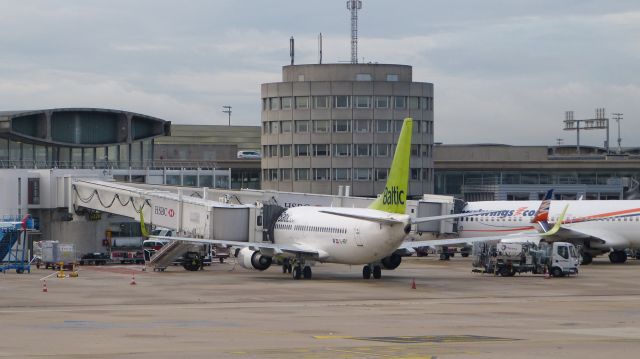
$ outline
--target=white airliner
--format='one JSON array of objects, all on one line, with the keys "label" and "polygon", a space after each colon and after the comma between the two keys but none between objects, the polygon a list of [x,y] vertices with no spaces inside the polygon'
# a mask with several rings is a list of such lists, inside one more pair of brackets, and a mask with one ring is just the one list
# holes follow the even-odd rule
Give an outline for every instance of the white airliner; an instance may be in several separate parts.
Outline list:
[{"label": "white airliner", "polygon": [[249,269],[265,270],[271,266],[274,257],[278,256],[286,259],[282,270],[292,273],[294,279],[311,278],[311,262],[325,262],[355,265],[363,265],[363,279],[380,278],[382,268],[394,269],[401,264],[401,256],[395,252],[402,244],[413,223],[459,218],[472,214],[449,215],[411,219],[409,215],[405,214],[408,183],[412,125],[412,119],[406,118],[403,124],[384,192],[368,208],[296,207],[285,210],[275,223],[273,243],[232,241],[154,236],[148,236],[151,238],[227,245],[241,247],[237,256],[239,265]]},{"label": "white airliner", "polygon": [[[625,248],[640,248],[640,201],[634,200],[550,200],[553,191],[549,191],[544,201],[488,201],[467,203],[462,212],[471,213],[484,210],[484,213],[460,219],[458,229],[460,239],[442,240],[416,242],[422,245],[443,246],[468,243],[485,240],[498,240],[513,241],[522,240],[533,241],[537,240],[569,242],[581,246],[583,264],[590,264],[594,256],[610,252],[609,258],[612,263],[624,263],[627,258]],[[555,222],[559,228],[551,233],[544,233],[549,230],[548,222]],[[564,218],[559,218],[564,207],[568,209]]]}]

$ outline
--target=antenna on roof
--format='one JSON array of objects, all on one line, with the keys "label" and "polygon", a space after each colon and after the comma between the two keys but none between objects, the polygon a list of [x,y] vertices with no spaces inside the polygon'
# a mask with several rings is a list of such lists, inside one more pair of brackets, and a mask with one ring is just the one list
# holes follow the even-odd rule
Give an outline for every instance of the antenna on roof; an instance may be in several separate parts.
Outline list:
[{"label": "antenna on roof", "polygon": [[322,33],[319,33],[318,40],[319,61],[319,64],[322,64],[323,49],[322,40]]},{"label": "antenna on roof", "polygon": [[358,27],[357,23],[358,21],[358,10],[362,8],[362,0],[347,0],[347,7],[351,12],[351,63],[356,64],[358,63],[357,49],[358,37],[357,33]]},{"label": "antenna on roof", "polygon": [[291,36],[290,41],[290,51],[291,65],[294,65],[294,38],[295,37]]}]

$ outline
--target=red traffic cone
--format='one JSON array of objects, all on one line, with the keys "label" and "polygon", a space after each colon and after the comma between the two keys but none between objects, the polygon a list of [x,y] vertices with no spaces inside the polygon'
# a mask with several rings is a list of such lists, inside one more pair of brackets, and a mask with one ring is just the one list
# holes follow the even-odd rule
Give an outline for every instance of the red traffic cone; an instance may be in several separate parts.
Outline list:
[{"label": "red traffic cone", "polygon": [[415,279],[412,279],[412,282],[411,289],[416,289],[416,286]]},{"label": "red traffic cone", "polygon": [[48,292],[47,286],[46,284],[46,280],[43,280],[43,283],[42,292]]},{"label": "red traffic cone", "polygon": [[130,285],[135,285],[137,284],[135,280],[135,273],[132,273],[132,275]]}]

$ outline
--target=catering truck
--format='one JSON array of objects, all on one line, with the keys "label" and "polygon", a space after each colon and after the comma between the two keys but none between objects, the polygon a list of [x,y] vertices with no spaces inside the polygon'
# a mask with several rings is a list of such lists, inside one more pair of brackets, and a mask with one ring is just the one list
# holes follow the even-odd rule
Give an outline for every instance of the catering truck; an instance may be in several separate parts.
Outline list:
[{"label": "catering truck", "polygon": [[473,247],[472,258],[473,271],[479,273],[487,273],[504,276],[513,276],[517,273],[549,274],[555,277],[559,277],[578,273],[580,258],[577,248],[573,244],[564,242],[544,243],[537,244],[530,242],[515,243],[501,242],[497,243],[483,242],[476,242]]}]

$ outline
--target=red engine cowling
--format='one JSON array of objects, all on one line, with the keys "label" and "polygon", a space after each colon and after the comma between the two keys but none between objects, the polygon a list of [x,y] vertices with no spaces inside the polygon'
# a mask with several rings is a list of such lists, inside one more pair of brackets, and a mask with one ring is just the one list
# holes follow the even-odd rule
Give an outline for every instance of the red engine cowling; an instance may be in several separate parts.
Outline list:
[{"label": "red engine cowling", "polygon": [[253,269],[262,271],[268,269],[272,263],[272,257],[268,257],[263,255],[259,252],[250,249],[245,247],[239,250],[237,256],[237,263],[241,265],[244,269]]}]

